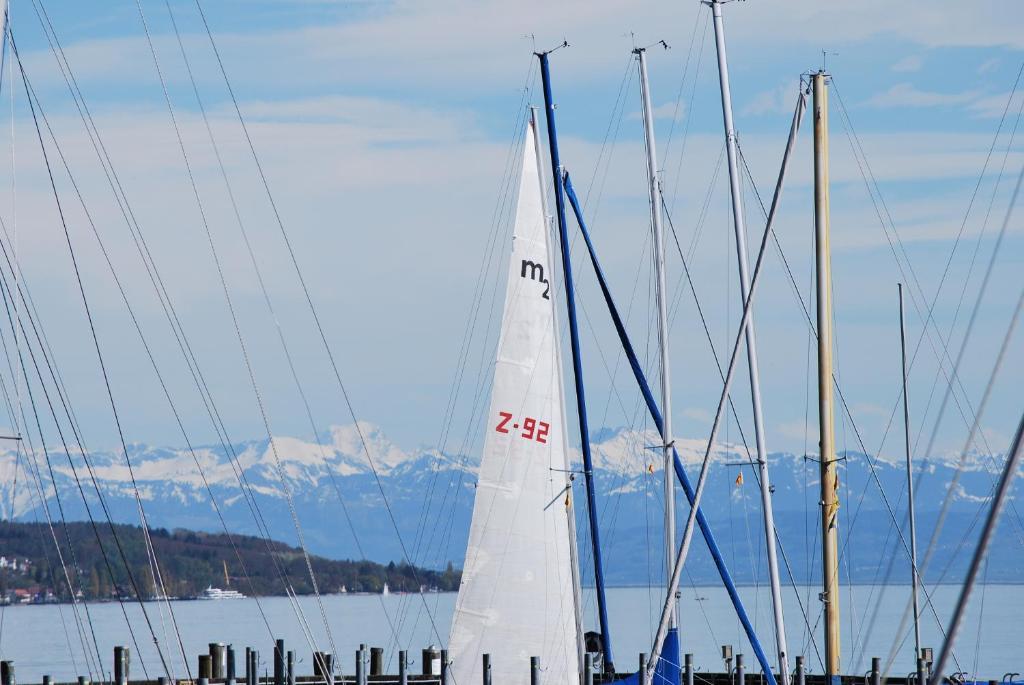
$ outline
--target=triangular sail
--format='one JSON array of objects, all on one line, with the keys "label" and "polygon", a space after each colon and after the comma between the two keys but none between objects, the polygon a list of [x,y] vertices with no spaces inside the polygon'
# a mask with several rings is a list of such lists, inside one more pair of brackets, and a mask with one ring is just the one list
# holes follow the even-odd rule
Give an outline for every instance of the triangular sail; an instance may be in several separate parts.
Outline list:
[{"label": "triangular sail", "polygon": [[571,505],[567,484],[562,395],[552,294],[552,273],[538,162],[529,124],[525,148],[501,333],[499,340],[492,394],[463,574],[449,641],[450,672],[456,685],[474,685],[481,682],[482,654],[490,654],[493,682],[511,685],[530,681],[529,657],[539,655],[546,683],[574,683],[580,673],[569,517],[565,508]]}]

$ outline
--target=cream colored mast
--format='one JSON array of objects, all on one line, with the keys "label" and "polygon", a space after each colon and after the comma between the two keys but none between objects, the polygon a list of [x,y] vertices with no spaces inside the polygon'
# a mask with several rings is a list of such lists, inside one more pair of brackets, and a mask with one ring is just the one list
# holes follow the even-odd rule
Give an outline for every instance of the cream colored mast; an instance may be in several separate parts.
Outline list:
[{"label": "cream colored mast", "polygon": [[813,74],[814,150],[816,265],[818,341],[818,367],[821,509],[823,538],[822,543],[823,589],[821,597],[824,604],[825,632],[825,672],[831,682],[838,682],[840,671],[840,628],[838,538],[838,478],[834,442],[832,347],[831,278],[829,213],[828,101],[827,75],[823,70]]}]

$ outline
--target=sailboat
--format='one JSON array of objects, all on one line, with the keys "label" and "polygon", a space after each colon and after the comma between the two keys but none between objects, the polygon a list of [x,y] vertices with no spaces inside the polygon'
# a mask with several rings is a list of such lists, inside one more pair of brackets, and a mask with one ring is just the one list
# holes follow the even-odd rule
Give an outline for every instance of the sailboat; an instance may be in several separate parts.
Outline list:
[{"label": "sailboat", "polygon": [[484,654],[502,657],[489,660],[490,676],[501,684],[527,683],[530,673],[524,666],[531,657],[539,657],[548,682],[572,682],[580,672],[582,648],[571,492],[560,359],[552,282],[553,272],[534,110],[527,129],[501,328],[497,350],[489,414],[462,577],[450,632],[449,653],[453,683],[481,683]]}]

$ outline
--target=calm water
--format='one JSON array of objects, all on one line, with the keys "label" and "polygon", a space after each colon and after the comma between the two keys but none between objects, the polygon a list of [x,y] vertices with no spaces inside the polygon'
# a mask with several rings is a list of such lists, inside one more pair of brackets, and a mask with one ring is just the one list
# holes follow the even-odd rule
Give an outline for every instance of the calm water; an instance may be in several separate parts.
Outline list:
[{"label": "calm water", "polygon": [[[343,654],[342,665],[349,672],[359,643],[387,647],[387,658],[393,658],[392,649],[407,648],[417,670],[420,648],[445,641],[455,600],[454,594],[419,596],[324,596],[323,605],[335,646],[332,650],[315,597],[297,600],[317,648]],[[269,598],[260,600],[188,601],[171,603],[194,675],[197,654],[205,652],[210,641],[257,646],[264,661],[272,654],[272,636],[281,638],[300,656],[299,674],[312,672],[310,643],[288,598]],[[39,683],[44,673],[65,680],[88,672],[71,606],[8,606],[3,612],[0,655],[14,662],[21,683]],[[956,652],[961,668],[997,680],[1009,671],[1024,671],[1024,586],[1002,585],[978,589]],[[864,673],[872,656],[885,657],[896,640],[895,635],[910,589],[890,586],[886,592],[873,632],[864,636],[878,590],[863,586],[843,589],[843,672]],[[681,605],[683,652],[693,652],[698,670],[721,670],[720,645],[728,643],[754,661],[724,590],[710,587],[684,590]],[[609,592],[613,645],[620,671],[636,662],[639,651],[647,652],[660,608],[658,594],[645,588],[616,588]],[[113,645],[133,645],[118,604],[90,604],[88,608],[106,670],[110,668]],[[160,662],[138,605],[125,605],[142,652],[132,649],[132,676],[161,676]],[[787,591],[786,615],[791,654],[805,654],[812,672],[821,672],[820,663],[808,639],[808,629],[793,591]],[[772,639],[769,596],[766,588],[741,588],[741,593],[768,653]],[[148,603],[147,611],[162,645],[177,645],[165,605]],[[934,609],[945,624],[959,589],[951,586],[934,589]],[[799,600],[812,610],[808,619],[820,644],[819,606],[816,588],[802,588]],[[939,648],[941,632],[929,610],[922,623],[923,645]],[[904,674],[912,670],[912,636],[904,642],[892,674]],[[180,650],[165,649],[176,677],[185,676]],[[586,610],[593,615],[592,599]],[[395,648],[395,632],[401,645]]]}]

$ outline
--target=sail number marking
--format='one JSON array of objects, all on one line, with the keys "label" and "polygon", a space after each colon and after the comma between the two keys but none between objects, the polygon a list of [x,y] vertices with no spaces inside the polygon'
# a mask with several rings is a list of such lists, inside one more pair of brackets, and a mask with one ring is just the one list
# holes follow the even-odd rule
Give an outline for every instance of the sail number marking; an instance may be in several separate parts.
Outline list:
[{"label": "sail number marking", "polygon": [[[547,444],[547,438],[549,434],[550,426],[549,422],[540,421],[531,417],[524,417],[522,424],[523,432],[519,434],[521,438],[529,440],[534,440],[543,444]],[[505,411],[499,411],[500,420],[495,429],[496,432],[510,434],[509,425],[513,418],[513,414]],[[520,423],[512,423],[512,428],[518,431],[520,427]]]},{"label": "sail number marking", "polygon": [[549,279],[545,277],[544,265],[524,258],[521,262],[521,278],[533,280],[543,284],[545,288],[541,295],[543,299],[549,299],[550,284]]}]

